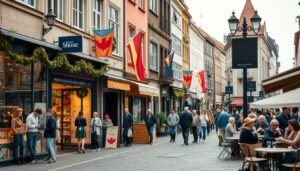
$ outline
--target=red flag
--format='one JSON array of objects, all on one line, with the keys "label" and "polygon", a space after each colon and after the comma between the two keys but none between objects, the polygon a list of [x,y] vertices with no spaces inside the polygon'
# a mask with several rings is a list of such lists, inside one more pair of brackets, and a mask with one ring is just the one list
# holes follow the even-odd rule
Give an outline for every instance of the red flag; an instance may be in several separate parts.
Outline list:
[{"label": "red flag", "polygon": [[183,72],[183,80],[185,88],[190,88],[192,80],[192,71],[188,70],[184,71]]},{"label": "red flag", "polygon": [[206,93],[206,88],[205,75],[204,70],[203,70],[199,72],[198,75],[198,76],[200,87],[201,88],[203,93]]},{"label": "red flag", "polygon": [[112,29],[102,30],[94,30],[94,34],[95,52],[95,56],[98,57],[104,57],[108,56],[112,54],[113,41],[114,35],[113,29],[111,28]]},{"label": "red flag", "polygon": [[146,75],[142,59],[142,45],[141,47],[142,39],[142,34],[140,33],[138,33],[129,43],[127,46],[128,49],[130,53],[132,63],[136,74],[137,80],[142,80],[146,78]]}]

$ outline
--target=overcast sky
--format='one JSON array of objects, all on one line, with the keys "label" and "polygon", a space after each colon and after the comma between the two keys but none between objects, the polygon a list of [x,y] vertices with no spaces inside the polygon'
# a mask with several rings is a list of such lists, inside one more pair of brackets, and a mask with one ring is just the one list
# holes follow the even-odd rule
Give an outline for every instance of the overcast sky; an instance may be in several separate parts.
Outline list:
[{"label": "overcast sky", "polygon": [[[293,67],[293,59],[295,55],[294,48],[294,33],[299,29],[298,24],[296,21],[296,16],[300,15],[300,7],[298,4],[299,0],[252,0],[253,5],[262,19],[262,24],[265,20],[267,31],[269,36],[276,40],[276,41],[279,46],[279,60],[281,63],[280,72],[284,71]],[[246,0],[185,0],[186,3],[192,16],[192,20],[199,26],[212,36],[221,42],[223,42],[223,35],[229,33],[228,22],[227,20],[229,19],[233,10],[236,12],[237,19],[239,18],[245,4]]]}]

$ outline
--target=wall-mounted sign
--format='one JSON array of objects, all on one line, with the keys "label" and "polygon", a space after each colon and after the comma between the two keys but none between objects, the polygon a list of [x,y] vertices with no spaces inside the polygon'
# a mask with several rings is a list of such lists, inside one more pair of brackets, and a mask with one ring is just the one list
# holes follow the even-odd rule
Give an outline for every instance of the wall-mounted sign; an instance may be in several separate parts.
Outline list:
[{"label": "wall-mounted sign", "polygon": [[256,81],[248,81],[247,84],[247,91],[256,91]]},{"label": "wall-mounted sign", "polygon": [[62,52],[82,52],[82,36],[66,36],[64,37],[59,37],[59,47],[62,48]]},{"label": "wall-mounted sign", "polygon": [[241,38],[234,38],[236,39],[232,39],[232,68],[234,69],[245,68],[243,67],[250,68],[257,68],[258,55],[257,38],[245,38],[247,39]]},{"label": "wall-mounted sign", "polygon": [[225,93],[228,94],[233,94],[233,86],[226,86],[225,89]]},{"label": "wall-mounted sign", "polygon": [[254,96],[247,96],[247,102],[250,103],[254,102]]}]

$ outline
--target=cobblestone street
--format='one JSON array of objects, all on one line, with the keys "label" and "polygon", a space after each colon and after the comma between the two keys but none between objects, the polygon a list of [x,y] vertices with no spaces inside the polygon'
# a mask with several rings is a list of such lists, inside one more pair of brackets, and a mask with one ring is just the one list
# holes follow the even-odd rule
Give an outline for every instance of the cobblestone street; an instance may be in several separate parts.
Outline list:
[{"label": "cobblestone street", "polygon": [[[225,171],[237,171],[241,166],[242,159],[217,159],[217,157],[222,148],[217,145],[217,137],[214,133],[209,136],[205,142],[197,144],[190,143],[188,146],[183,145],[181,134],[177,135],[177,142],[173,144],[169,142],[169,137],[162,137],[157,139],[158,143],[155,145],[134,145],[131,147],[123,147],[116,149],[102,149],[101,152],[94,152],[87,150],[86,154],[69,153],[58,157],[57,162],[53,164],[48,164],[40,160],[37,165],[9,166],[0,169],[3,171],[10,171],[29,170],[33,171],[46,170],[52,171],[61,170],[107,170],[111,171],[124,170],[137,170],[149,171],[160,170],[170,170],[174,171],[184,170],[197,171],[201,170],[206,171],[216,171],[220,170]],[[190,142],[193,140],[192,136],[190,136]]]}]

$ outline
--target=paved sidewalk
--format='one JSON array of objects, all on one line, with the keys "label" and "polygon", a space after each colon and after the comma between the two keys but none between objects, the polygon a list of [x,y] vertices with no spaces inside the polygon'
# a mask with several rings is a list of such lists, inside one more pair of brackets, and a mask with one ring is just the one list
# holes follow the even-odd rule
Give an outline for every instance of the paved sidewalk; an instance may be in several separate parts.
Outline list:
[{"label": "paved sidewalk", "polygon": [[[197,171],[201,170],[206,171],[236,171],[241,167],[242,161],[241,159],[235,159],[219,160],[217,157],[222,148],[218,146],[218,139],[214,132],[213,134],[209,135],[204,143],[192,144],[191,142],[189,146],[183,145],[183,142],[181,134],[177,135],[177,139],[176,143],[169,143],[169,137],[161,137],[157,138],[157,144],[153,145],[134,145],[131,147],[123,147],[116,149],[103,149],[99,152],[94,152],[88,149],[85,154],[70,153],[59,156],[56,163],[48,164],[43,161],[39,161],[38,164],[34,165],[29,164],[20,166],[9,166],[0,169],[2,171],[22,171],[27,170],[36,171],[53,170],[51,171],[60,170],[81,170],[79,171],[88,170],[127,171],[131,170],[148,171],[156,170],[171,171],[182,170]],[[190,136],[190,142],[193,140],[192,136]]]}]

